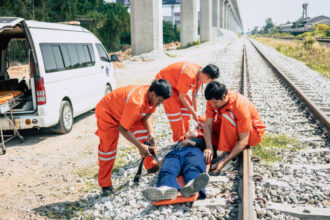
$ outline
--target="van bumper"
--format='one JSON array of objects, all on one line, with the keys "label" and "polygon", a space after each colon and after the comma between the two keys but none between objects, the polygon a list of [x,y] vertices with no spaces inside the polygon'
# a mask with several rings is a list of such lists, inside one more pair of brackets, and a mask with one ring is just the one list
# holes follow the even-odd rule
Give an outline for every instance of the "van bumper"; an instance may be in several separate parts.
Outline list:
[{"label": "van bumper", "polygon": [[[54,121],[54,117],[44,117],[36,115],[19,115],[15,116],[14,114],[14,122],[16,129],[28,129],[35,128],[48,127],[58,124],[56,123],[58,122]],[[2,116],[0,120],[0,126],[1,124],[3,130],[13,130],[13,128],[9,122],[8,119],[10,120],[8,117],[7,119]]]}]

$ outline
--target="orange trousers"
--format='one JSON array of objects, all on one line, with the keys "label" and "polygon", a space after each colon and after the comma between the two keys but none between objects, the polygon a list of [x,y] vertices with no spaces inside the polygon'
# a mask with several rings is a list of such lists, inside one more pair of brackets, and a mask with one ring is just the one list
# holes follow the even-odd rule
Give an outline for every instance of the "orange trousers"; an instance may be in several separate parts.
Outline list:
[{"label": "orange trousers", "polygon": [[[223,113],[221,116],[221,120],[215,120],[214,124],[216,128],[214,128],[218,134],[217,136],[218,140],[218,144],[217,146],[218,150],[223,151],[230,152],[236,144],[238,140],[237,124],[236,123],[234,116],[230,111]],[[259,128],[254,126],[250,132],[250,134],[248,144],[250,146],[254,146],[258,145],[261,141],[265,131],[265,126],[263,125],[264,126]]]},{"label": "orange trousers", "polygon": [[[119,136],[119,132],[118,125],[114,125],[101,119],[102,118],[97,118],[97,123],[98,129],[95,134],[99,137],[98,158],[99,163],[98,182],[101,187],[105,187],[112,186],[111,174],[113,169],[116,157],[117,151],[117,147]],[[136,139],[142,143],[147,140],[148,132],[143,122],[141,121],[136,121],[130,129]],[[150,169],[154,167],[157,163],[151,156],[144,159],[144,166],[146,169]],[[154,150],[156,154],[156,149],[154,149]]]},{"label": "orange trousers", "polygon": [[[166,100],[164,101],[163,105],[170,124],[173,135],[173,141],[176,142],[183,139],[187,131],[189,131],[190,126],[191,114],[189,110],[183,106],[182,102],[179,99],[179,93],[177,90],[173,90],[172,96]],[[187,94],[186,97],[189,103],[192,104],[190,97]]]}]

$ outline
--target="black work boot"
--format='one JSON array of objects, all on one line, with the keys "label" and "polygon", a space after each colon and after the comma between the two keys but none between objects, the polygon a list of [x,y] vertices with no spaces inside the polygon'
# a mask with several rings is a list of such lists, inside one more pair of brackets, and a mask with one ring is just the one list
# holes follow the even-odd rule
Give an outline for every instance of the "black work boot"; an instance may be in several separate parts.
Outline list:
[{"label": "black work boot", "polygon": [[114,193],[114,189],[113,186],[108,186],[110,187],[102,187],[102,196],[108,196],[113,193]]}]

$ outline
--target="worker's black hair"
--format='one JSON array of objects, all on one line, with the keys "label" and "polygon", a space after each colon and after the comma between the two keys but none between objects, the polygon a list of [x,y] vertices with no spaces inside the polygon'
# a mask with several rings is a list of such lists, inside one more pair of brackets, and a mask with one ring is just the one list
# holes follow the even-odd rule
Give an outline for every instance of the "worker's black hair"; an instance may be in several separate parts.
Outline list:
[{"label": "worker's black hair", "polygon": [[149,89],[149,93],[150,92],[154,91],[156,95],[156,96],[160,96],[164,98],[164,99],[168,99],[172,94],[172,88],[168,81],[164,79],[155,79],[152,83]]},{"label": "worker's black hair", "polygon": [[220,77],[219,69],[216,65],[212,64],[209,64],[203,68],[202,71],[202,72],[206,74],[212,79],[216,79]]},{"label": "worker's black hair", "polygon": [[207,86],[205,90],[205,98],[208,100],[214,99],[218,100],[222,100],[223,96],[228,94],[228,91],[225,85],[217,81],[211,81]]}]

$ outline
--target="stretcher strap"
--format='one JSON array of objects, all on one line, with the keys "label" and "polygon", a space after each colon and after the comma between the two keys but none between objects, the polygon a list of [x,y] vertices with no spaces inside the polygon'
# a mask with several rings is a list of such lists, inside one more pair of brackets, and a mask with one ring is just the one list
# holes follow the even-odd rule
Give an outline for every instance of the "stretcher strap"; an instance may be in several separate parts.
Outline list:
[{"label": "stretcher strap", "polygon": [[[142,169],[144,160],[145,157],[143,157],[139,165],[138,170],[134,178],[134,182],[137,186],[139,183],[139,181],[142,173]],[[149,148],[149,151],[153,158],[157,163],[158,166],[160,163],[160,162],[153,149],[154,148]]]}]

